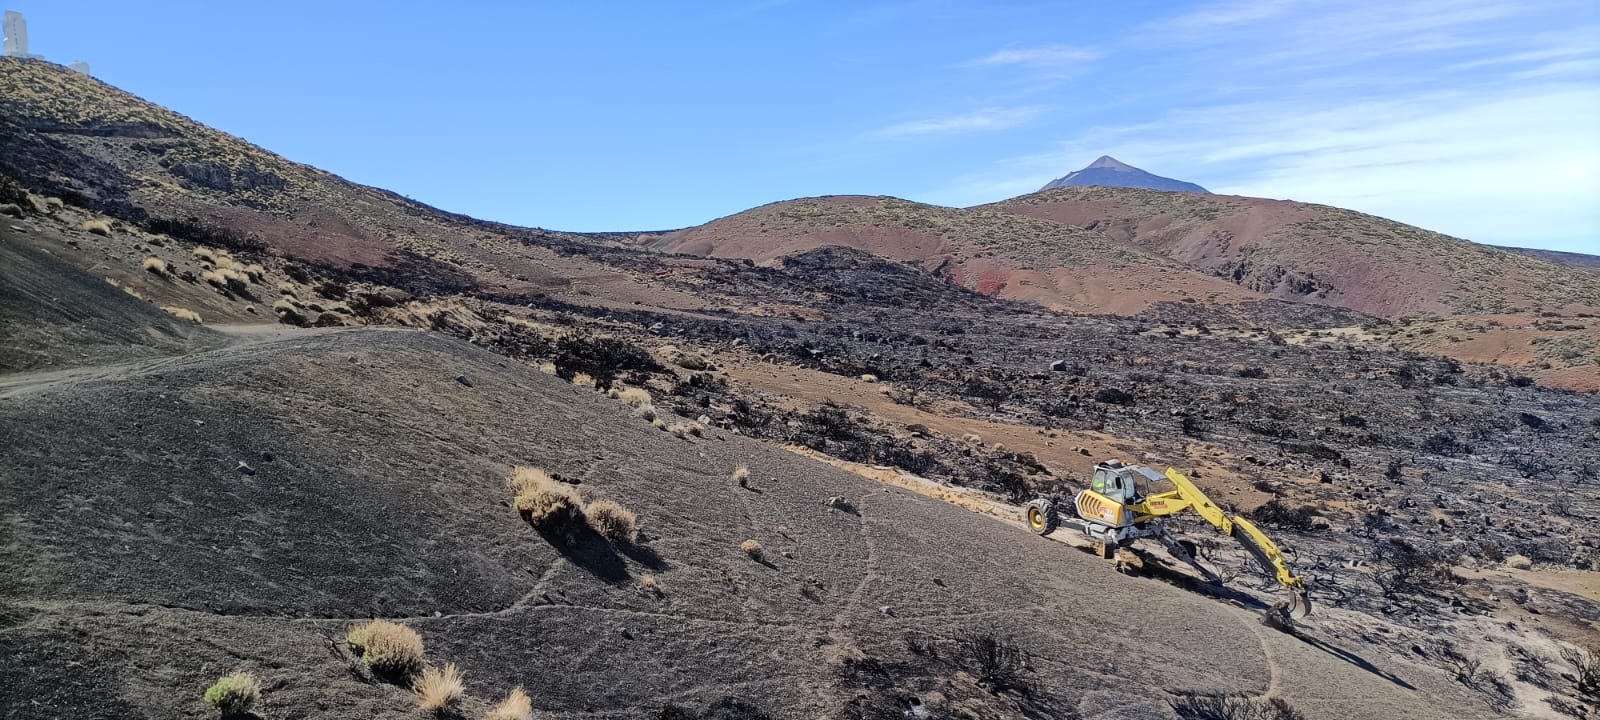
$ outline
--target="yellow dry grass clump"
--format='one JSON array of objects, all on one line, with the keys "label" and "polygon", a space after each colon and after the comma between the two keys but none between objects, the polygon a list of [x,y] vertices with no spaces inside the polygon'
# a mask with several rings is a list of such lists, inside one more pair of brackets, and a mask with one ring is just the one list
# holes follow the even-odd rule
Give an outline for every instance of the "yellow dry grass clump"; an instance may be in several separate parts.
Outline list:
[{"label": "yellow dry grass clump", "polygon": [[142,267],[145,271],[160,275],[167,273],[167,265],[163,260],[153,257],[147,257],[142,262]]},{"label": "yellow dry grass clump", "polygon": [[216,264],[216,254],[212,249],[202,246],[197,246],[192,250],[192,254],[195,259],[203,263]]},{"label": "yellow dry grass clump", "polygon": [[590,525],[596,532],[611,540],[631,543],[636,541],[639,535],[637,514],[613,500],[603,499],[588,503],[583,510]]},{"label": "yellow dry grass clump", "polygon": [[485,716],[485,720],[532,720],[532,701],[520,685],[512,689],[502,701],[489,710]]},{"label": "yellow dry grass clump", "polygon": [[748,483],[750,471],[747,465],[740,465],[733,471],[732,478],[740,487],[745,488],[749,487]]},{"label": "yellow dry grass clump", "polygon": [[425,669],[413,684],[413,689],[418,697],[419,707],[426,711],[440,711],[456,703],[464,694],[464,684],[462,674],[454,663],[449,663],[442,669],[431,667]]},{"label": "yellow dry grass clump", "polygon": [[187,320],[198,324],[203,322],[201,316],[196,312],[189,309],[173,306],[161,306],[161,310],[180,319]]},{"label": "yellow dry grass clump", "polygon": [[541,469],[523,466],[514,468],[506,484],[514,491],[513,507],[536,527],[549,530],[571,530],[574,524],[582,519],[581,495],[574,487],[554,479]]},{"label": "yellow dry grass clump", "polygon": [[623,402],[626,406],[637,408],[652,405],[652,399],[650,393],[642,388],[630,387],[626,387],[617,391],[616,397]]},{"label": "yellow dry grass clump", "polygon": [[360,655],[364,662],[377,671],[398,674],[409,674],[421,666],[424,652],[423,640],[417,632],[406,626],[386,620],[379,619],[354,627],[347,635],[347,642],[352,651]]},{"label": "yellow dry grass clump", "polygon": [[102,220],[88,220],[81,224],[81,229],[90,233],[99,235],[109,237],[111,233],[111,228],[109,224]]},{"label": "yellow dry grass clump", "polygon": [[764,560],[764,548],[759,542],[753,539],[747,539],[741,543],[740,548],[747,556],[754,560],[759,561]]},{"label": "yellow dry grass clump", "polygon": [[260,697],[260,684],[253,674],[246,672],[235,672],[221,678],[204,692],[204,698],[207,703],[218,709],[223,718],[247,714]]}]

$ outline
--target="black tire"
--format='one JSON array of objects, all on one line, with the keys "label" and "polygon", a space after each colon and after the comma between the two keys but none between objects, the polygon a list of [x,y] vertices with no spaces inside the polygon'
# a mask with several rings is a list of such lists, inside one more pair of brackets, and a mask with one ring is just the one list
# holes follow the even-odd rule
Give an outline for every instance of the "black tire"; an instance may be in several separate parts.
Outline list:
[{"label": "black tire", "polygon": [[1030,502],[1025,506],[1024,517],[1025,523],[1030,530],[1041,536],[1048,536],[1059,526],[1059,515],[1054,503],[1050,499],[1040,498]]}]

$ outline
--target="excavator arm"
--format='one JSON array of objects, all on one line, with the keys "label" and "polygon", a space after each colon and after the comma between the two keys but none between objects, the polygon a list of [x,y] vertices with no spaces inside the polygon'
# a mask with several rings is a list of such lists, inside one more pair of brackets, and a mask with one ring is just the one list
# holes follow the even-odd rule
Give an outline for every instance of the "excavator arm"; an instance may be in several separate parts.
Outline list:
[{"label": "excavator arm", "polygon": [[[1173,515],[1184,510],[1192,510],[1221,531],[1241,544],[1260,564],[1262,568],[1275,574],[1276,580],[1292,594],[1287,606],[1290,612],[1312,613],[1305,578],[1294,573],[1277,545],[1255,525],[1244,518],[1230,515],[1213,502],[1186,477],[1175,469],[1167,468],[1165,478],[1172,482],[1176,490],[1147,496],[1142,503],[1133,507],[1137,522]],[[1152,471],[1143,474],[1153,479],[1159,477]]]}]

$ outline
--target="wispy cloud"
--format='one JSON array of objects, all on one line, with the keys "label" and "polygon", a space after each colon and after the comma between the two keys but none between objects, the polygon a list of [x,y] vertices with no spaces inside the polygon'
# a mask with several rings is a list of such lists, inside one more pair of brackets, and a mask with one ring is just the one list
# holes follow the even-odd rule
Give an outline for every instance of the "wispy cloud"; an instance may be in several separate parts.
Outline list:
[{"label": "wispy cloud", "polygon": [[882,128],[872,133],[874,137],[889,139],[921,136],[1000,131],[1018,127],[1031,121],[1043,112],[1043,108],[1035,106],[985,108],[967,113],[899,123]]},{"label": "wispy cloud", "polygon": [[[1558,0],[1537,7],[1518,0],[1419,0],[1402,4],[1376,0],[1282,0],[1220,3],[1148,24],[1107,49],[1119,55],[1161,48],[1156,67],[1128,83],[1154,93],[1139,104],[1098,115],[1094,124],[1075,129],[1050,152],[1007,158],[919,199],[966,206],[1033,189],[1103,153],[1161,174],[1198,182],[1220,192],[1293,199],[1342,206],[1484,242],[1554,246],[1593,251],[1600,231],[1600,134],[1600,49],[1592,41],[1600,12],[1584,0]],[[1174,68],[1210,68],[1212,73],[1173,72]],[[1217,76],[1228,78],[1226,93],[1217,88]]]},{"label": "wispy cloud", "polygon": [[1019,65],[1033,67],[1056,67],[1077,65],[1094,61],[1104,56],[1103,52],[1093,49],[1062,45],[1048,45],[1030,48],[1007,48],[968,62],[969,66],[988,66]]}]

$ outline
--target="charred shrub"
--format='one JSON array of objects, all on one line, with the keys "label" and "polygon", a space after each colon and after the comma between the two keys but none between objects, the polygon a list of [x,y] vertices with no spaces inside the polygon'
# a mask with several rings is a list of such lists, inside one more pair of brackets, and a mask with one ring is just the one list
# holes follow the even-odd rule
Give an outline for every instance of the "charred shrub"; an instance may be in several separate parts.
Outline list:
[{"label": "charred shrub", "polygon": [[326,299],[335,300],[344,300],[349,294],[349,288],[345,284],[333,281],[318,284],[314,289],[316,294]]},{"label": "charred shrub", "polygon": [[1395,598],[1418,593],[1431,593],[1457,581],[1450,570],[1458,561],[1458,554],[1442,547],[1419,546],[1398,538],[1379,539],[1374,549],[1380,564],[1375,577],[1385,597]]},{"label": "charred shrub", "polygon": [[979,377],[972,377],[967,380],[962,389],[962,394],[981,401],[993,410],[999,410],[1005,401],[1011,398],[1011,391],[1004,385],[994,381]]},{"label": "charred shrub", "polygon": [[1016,692],[1027,695],[1033,687],[1025,676],[1029,669],[1030,657],[1013,636],[998,629],[968,630],[955,639],[950,656],[958,663],[976,676],[979,684],[995,692]]},{"label": "charred shrub", "polygon": [[1136,402],[1135,398],[1132,394],[1120,389],[1112,387],[1106,387],[1098,390],[1093,397],[1095,401],[1104,404],[1111,404],[1125,406],[1133,406]]},{"label": "charred shrub", "polygon": [[1434,434],[1423,440],[1420,447],[1425,452],[1432,454],[1444,456],[1455,456],[1471,454],[1473,449],[1456,438],[1454,434],[1446,430]]},{"label": "charred shrub", "polygon": [[1268,377],[1267,371],[1263,368],[1257,367],[1247,367],[1237,370],[1237,376],[1241,378],[1254,379],[1264,379]]},{"label": "charred shrub", "polygon": [[579,373],[587,374],[594,379],[596,388],[603,390],[609,389],[619,374],[625,371],[655,372],[664,370],[648,352],[621,340],[610,338],[595,338],[581,334],[564,337],[556,343],[554,363],[557,376],[570,381]]},{"label": "charred shrub", "polygon": [[772,716],[750,702],[734,697],[728,696],[711,703],[699,711],[677,705],[667,705],[657,715],[658,720],[772,720]]},{"label": "charred shrub", "polygon": [[1305,716],[1293,708],[1288,702],[1278,698],[1252,698],[1240,695],[1188,693],[1169,703],[1175,712],[1183,720],[1305,720]]},{"label": "charred shrub", "polygon": [[1314,529],[1317,516],[1315,507],[1311,505],[1292,506],[1276,498],[1269,501],[1250,513],[1251,519],[1259,523],[1279,528],[1300,531],[1308,531]]},{"label": "charred shrub", "polygon": [[148,231],[199,244],[226,248],[238,251],[251,252],[261,252],[267,249],[266,244],[258,237],[246,235],[224,224],[204,221],[195,216],[182,219],[152,218],[144,222],[144,228]]}]

